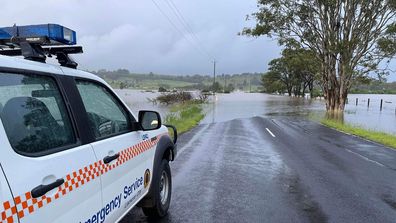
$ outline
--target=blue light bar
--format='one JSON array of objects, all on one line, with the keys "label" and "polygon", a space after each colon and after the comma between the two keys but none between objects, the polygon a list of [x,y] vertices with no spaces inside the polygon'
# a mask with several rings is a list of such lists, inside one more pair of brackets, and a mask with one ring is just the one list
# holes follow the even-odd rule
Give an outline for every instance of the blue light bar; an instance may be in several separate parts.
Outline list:
[{"label": "blue light bar", "polygon": [[56,24],[44,24],[40,25],[18,26],[0,28],[0,40],[7,40],[12,37],[27,38],[32,38],[45,37],[49,39],[50,43],[44,45],[76,45],[77,41],[76,40],[76,32],[66,27]]},{"label": "blue light bar", "polygon": [[7,39],[11,38],[11,35],[8,35],[10,34],[4,31],[0,28],[0,39]]}]

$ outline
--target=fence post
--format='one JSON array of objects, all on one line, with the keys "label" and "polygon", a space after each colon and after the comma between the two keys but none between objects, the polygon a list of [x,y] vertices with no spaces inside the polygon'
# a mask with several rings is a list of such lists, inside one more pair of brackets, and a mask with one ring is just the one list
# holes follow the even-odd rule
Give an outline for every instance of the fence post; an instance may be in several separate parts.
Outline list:
[{"label": "fence post", "polygon": [[370,98],[368,98],[368,105],[367,105],[369,108],[370,104]]},{"label": "fence post", "polygon": [[356,107],[358,104],[358,98],[356,98]]},{"label": "fence post", "polygon": [[383,99],[381,99],[380,106],[380,111],[382,111],[383,107]]}]

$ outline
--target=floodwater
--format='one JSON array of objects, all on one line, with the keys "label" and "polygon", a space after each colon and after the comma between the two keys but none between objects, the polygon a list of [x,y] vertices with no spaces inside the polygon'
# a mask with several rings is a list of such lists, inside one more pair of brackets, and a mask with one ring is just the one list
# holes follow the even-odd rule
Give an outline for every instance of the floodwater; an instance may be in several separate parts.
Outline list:
[{"label": "floodwater", "polygon": [[[216,95],[213,103],[208,105],[208,114],[202,122],[207,123],[231,120],[237,118],[245,118],[255,116],[293,116],[298,117],[321,116],[325,116],[325,101],[318,99],[310,99],[255,93],[250,94],[241,92],[237,92],[230,94],[222,94]],[[365,128],[389,133],[396,134],[396,95],[368,95],[350,94],[348,98],[348,103],[345,110],[344,121],[350,124],[361,126]],[[381,98],[383,102],[382,112],[380,107]],[[368,108],[368,100],[370,97],[370,103]],[[356,105],[356,97],[358,100],[358,105]]]},{"label": "floodwater", "polygon": [[136,117],[140,110],[154,110],[160,113],[161,117],[165,117],[170,109],[167,106],[159,104],[153,104],[150,100],[154,99],[162,93],[146,91],[135,90],[125,89],[119,90],[121,89],[116,89],[115,91],[124,101],[127,104],[134,114]]},{"label": "floodwater", "polygon": [[[356,94],[352,94],[348,96],[348,104],[346,105],[345,120],[346,122],[356,124],[364,127],[370,129],[377,130],[389,133],[396,134],[396,95],[392,95]],[[383,104],[382,111],[380,109],[381,99],[383,100]],[[358,100],[358,105],[356,105],[356,97]],[[370,102],[368,107],[368,101],[370,98]]]},{"label": "floodwater", "polygon": [[202,123],[221,122],[239,118],[246,118],[256,116],[284,116],[307,115],[316,111],[321,111],[323,107],[321,101],[311,100],[305,100],[301,98],[291,98],[284,96],[255,93],[250,93],[237,92],[229,94],[219,94],[215,96],[212,103],[208,105],[208,113]]},{"label": "floodwater", "polygon": [[[305,117],[314,116],[324,116],[325,112],[325,104],[324,100],[314,99],[312,100],[308,99],[257,93],[234,92],[230,94],[217,94],[206,107],[207,111],[206,117],[202,121],[204,124],[216,122],[222,122],[239,118],[247,118],[257,116],[264,116],[268,117],[281,116]],[[396,135],[396,95],[366,95],[352,94],[349,95],[344,117],[345,122],[348,123],[361,126],[368,129],[376,130],[394,134]],[[157,97],[161,93],[153,92],[144,92],[136,90],[115,90],[126,102],[131,109],[136,115],[139,110],[158,110],[163,117],[168,113],[168,107],[163,105],[156,105],[147,100]],[[380,112],[380,102],[382,98],[384,106]],[[370,97],[370,104],[368,108],[368,100]],[[358,98],[358,105],[356,105],[356,98]]]}]

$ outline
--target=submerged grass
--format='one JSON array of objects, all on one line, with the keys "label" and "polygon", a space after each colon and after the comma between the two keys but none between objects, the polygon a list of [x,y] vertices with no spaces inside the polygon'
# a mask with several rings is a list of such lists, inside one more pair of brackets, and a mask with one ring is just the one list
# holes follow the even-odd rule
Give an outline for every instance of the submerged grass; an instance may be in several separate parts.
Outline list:
[{"label": "submerged grass", "polygon": [[194,127],[199,124],[199,123],[204,117],[203,106],[201,103],[187,102],[185,103],[177,104],[173,105],[170,109],[170,113],[165,117],[165,123],[168,124],[174,125],[177,129],[180,134],[188,131]]},{"label": "submerged grass", "polygon": [[344,132],[364,138],[381,144],[385,145],[394,149],[396,149],[396,136],[388,133],[384,133],[382,132],[365,129],[358,126],[342,123],[342,122],[326,118],[320,121],[323,125],[336,129],[340,131]]}]

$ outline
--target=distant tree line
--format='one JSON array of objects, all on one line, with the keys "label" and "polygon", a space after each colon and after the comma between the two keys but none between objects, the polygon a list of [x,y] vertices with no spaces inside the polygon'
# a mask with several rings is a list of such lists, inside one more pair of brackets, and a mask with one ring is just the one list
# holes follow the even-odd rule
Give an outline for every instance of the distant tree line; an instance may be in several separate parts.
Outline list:
[{"label": "distant tree line", "polygon": [[[186,90],[197,90],[221,92],[231,92],[235,90],[240,90],[247,91],[251,89],[255,91],[260,91],[262,87],[261,82],[261,73],[224,74],[217,75],[215,84],[213,84],[213,75],[202,75],[198,74],[192,75],[169,75],[155,74],[151,72],[147,74],[142,74],[134,73],[126,69],[119,69],[110,71],[103,69],[97,71],[90,71],[93,73],[106,80],[114,87],[122,89],[127,88],[133,88],[137,89],[146,87],[147,83],[155,83],[156,89],[161,88],[162,91],[177,89]],[[172,82],[174,81],[182,82],[186,84],[180,84],[176,87]]]},{"label": "distant tree line", "polygon": [[350,93],[363,94],[396,94],[396,82],[387,83],[383,80],[379,80],[369,79],[370,80],[365,80],[365,81],[355,85],[352,87]]}]

